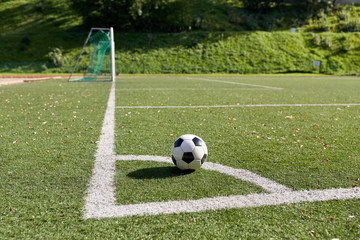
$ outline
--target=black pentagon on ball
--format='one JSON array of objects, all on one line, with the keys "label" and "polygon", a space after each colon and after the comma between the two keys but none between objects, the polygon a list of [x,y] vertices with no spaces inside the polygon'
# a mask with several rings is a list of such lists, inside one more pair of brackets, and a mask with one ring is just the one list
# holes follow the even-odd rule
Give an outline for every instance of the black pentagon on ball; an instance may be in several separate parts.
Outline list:
[{"label": "black pentagon on ball", "polygon": [[176,163],[176,160],[174,156],[172,155],[171,157],[174,164],[174,165],[178,165]]},{"label": "black pentagon on ball", "polygon": [[192,140],[196,147],[197,146],[202,146],[202,140],[197,137],[193,138]]},{"label": "black pentagon on ball", "polygon": [[182,159],[183,161],[189,164],[190,163],[195,159],[192,152],[184,152]]},{"label": "black pentagon on ball", "polygon": [[175,147],[180,147],[182,143],[184,140],[182,138],[178,138],[174,143],[174,147],[177,148]]},{"label": "black pentagon on ball", "polygon": [[201,164],[202,164],[206,161],[207,155],[208,154],[204,154],[203,158],[201,160]]}]

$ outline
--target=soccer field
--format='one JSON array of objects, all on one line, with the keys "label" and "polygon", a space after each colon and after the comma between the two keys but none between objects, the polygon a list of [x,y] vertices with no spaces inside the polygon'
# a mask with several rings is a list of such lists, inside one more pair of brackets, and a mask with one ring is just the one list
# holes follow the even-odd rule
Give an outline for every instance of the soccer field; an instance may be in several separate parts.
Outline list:
[{"label": "soccer field", "polygon": [[[0,238],[40,238],[181,239],[262,239],[277,238],[303,239],[315,237],[321,239],[360,239],[360,155],[359,146],[360,112],[359,77],[313,76],[205,76],[130,76],[117,77],[116,83],[69,83],[64,80],[55,80],[19,85],[0,87],[1,110],[0,115],[0,184]],[[199,135],[206,143],[210,154],[202,168],[192,172],[184,172],[177,169],[170,159],[171,146],[178,136],[188,133]]]}]

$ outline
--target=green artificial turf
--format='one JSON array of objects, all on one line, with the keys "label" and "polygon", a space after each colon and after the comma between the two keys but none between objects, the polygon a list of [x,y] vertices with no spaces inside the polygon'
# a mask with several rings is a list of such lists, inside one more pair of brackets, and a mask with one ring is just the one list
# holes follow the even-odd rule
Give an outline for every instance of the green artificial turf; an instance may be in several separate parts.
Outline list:
[{"label": "green artificial turf", "polygon": [[[216,162],[237,168],[244,168],[267,177],[294,189],[321,189],[358,186],[360,161],[358,136],[360,124],[360,106],[308,106],[300,107],[292,106],[234,107],[212,108],[173,108],[117,109],[116,142],[118,154],[136,154],[169,156],[171,143],[180,135],[189,133],[201,136],[208,145],[209,153],[208,161]],[[208,79],[246,83],[285,88],[281,90],[276,90],[223,83],[192,80],[178,78],[133,79],[123,80],[119,84],[117,101],[120,106],[164,106],[207,106],[228,104],[232,105],[261,104],[319,104],[355,103],[360,102],[357,92],[358,78],[314,77],[243,77],[233,78],[209,77]],[[136,89],[137,80],[142,85]]]},{"label": "green artificial turf", "polygon": [[[335,239],[357,239],[360,234],[360,199],[308,202],[251,208],[229,209],[191,213],[168,214],[84,220],[83,215],[84,200],[91,176],[110,87],[110,83],[68,83],[64,80],[53,80],[44,82],[0,87],[0,239],[228,239]],[[359,186],[359,169],[360,165],[359,144],[360,106],[312,106],[298,107],[292,106],[173,108],[115,108],[115,140],[116,154],[123,155],[131,154],[169,156],[172,144],[177,137],[185,133],[196,134],[203,138],[209,149],[208,161],[253,172],[296,190],[309,189],[350,188]],[[359,78],[329,77],[323,76],[315,77],[277,76],[263,77],[216,76],[194,77],[283,88],[279,90],[266,89],[262,87],[230,84],[175,77],[145,76],[134,78],[118,78],[116,84],[116,106],[196,106],[260,104],[311,104],[360,103],[358,92]],[[181,172],[169,163],[130,161],[117,161],[115,183],[117,204],[175,200],[266,192],[259,187],[216,172],[200,169],[193,172]]]},{"label": "green artificial turf", "polygon": [[[252,193],[259,193],[266,192],[260,187],[214,171],[210,171],[201,169],[196,171],[184,171],[177,168],[173,164],[134,161],[128,162],[118,161],[116,164],[118,173],[115,181],[117,186],[116,193],[118,204],[128,204],[148,202],[156,202],[168,200],[188,200],[209,197],[235,195],[244,195]],[[125,182],[128,184],[123,184]]]}]

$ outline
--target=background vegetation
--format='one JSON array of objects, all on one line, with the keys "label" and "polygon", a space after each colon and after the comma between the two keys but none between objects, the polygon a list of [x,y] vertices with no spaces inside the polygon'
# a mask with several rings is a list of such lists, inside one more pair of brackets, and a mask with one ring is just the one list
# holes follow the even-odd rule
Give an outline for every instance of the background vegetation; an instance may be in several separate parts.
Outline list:
[{"label": "background vegetation", "polygon": [[[219,239],[357,239],[360,234],[360,200],[354,199],[290,204],[189,213],[101,219],[83,219],[84,198],[92,172],[96,150],[111,84],[97,83],[67,84],[65,79],[0,87],[2,105],[0,115],[0,174],[1,178],[0,197],[0,239]],[[248,170],[297,190],[359,187],[360,182],[359,119],[360,110],[358,106],[312,107],[247,107],[172,109],[115,109],[115,141],[117,154],[139,154],[169,156],[171,143],[183,132],[195,133],[204,138],[209,149],[208,161]],[[134,106],[138,105],[171,106],[230,104],[297,103],[360,103],[360,96],[358,92],[359,80],[354,77],[296,77],[292,76],[236,77],[208,76],[204,79],[216,79],[221,82],[202,81],[203,77],[186,78],[182,77],[132,77],[117,78],[116,89],[116,106]],[[121,162],[117,160],[115,182],[117,191],[115,197],[119,204],[127,200],[134,202],[165,201],[173,199],[173,192],[179,199],[210,197],[216,195],[244,194],[263,191],[249,182],[238,182],[208,170],[200,169],[185,178],[172,172],[175,166],[152,162],[132,161]],[[280,87],[285,89],[280,91],[228,83],[233,82]],[[172,188],[164,192],[159,189]],[[195,192],[190,186],[197,186]],[[161,172],[169,177],[161,177]]]},{"label": "background vegetation", "polygon": [[[116,33],[116,68],[118,73],[267,73],[290,72],[322,72],[330,74],[357,74],[360,68],[359,39],[360,22],[359,18],[360,8],[355,6],[337,6],[335,1],[308,0],[304,1],[278,1],[170,0],[102,1],[82,0],[78,1],[68,0],[15,0],[2,2],[0,6],[0,72],[70,72],[85,40],[90,26],[114,26]],[[323,62],[321,68],[311,66],[315,59]],[[296,28],[296,33],[290,33],[290,27]]]}]

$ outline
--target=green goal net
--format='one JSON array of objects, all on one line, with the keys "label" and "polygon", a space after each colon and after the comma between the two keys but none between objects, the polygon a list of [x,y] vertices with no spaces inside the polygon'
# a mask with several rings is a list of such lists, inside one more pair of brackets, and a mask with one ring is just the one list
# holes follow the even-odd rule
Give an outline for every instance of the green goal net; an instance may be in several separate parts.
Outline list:
[{"label": "green goal net", "polygon": [[72,72],[69,78],[69,81],[75,81],[79,82],[90,81],[114,81],[114,70],[113,72],[114,64],[114,49],[112,28],[108,29],[104,28],[92,28],[90,31],[79,56],[76,62]]}]

